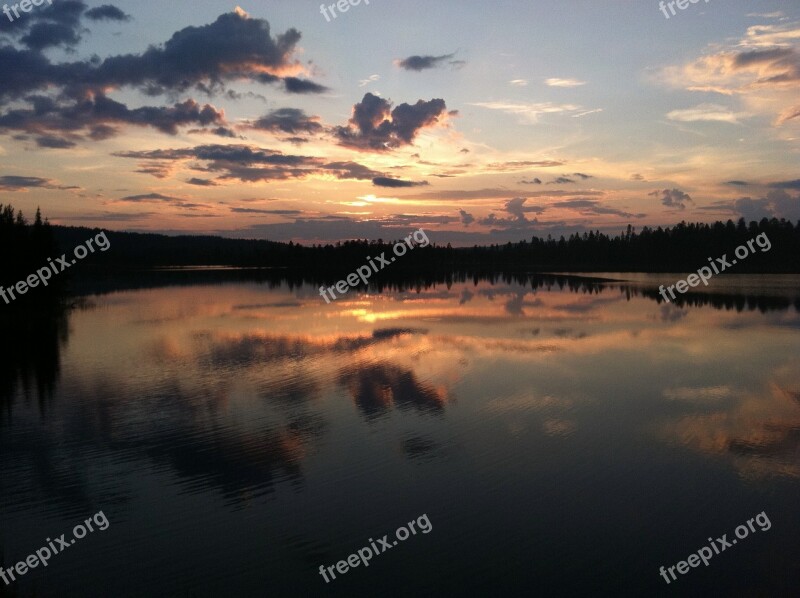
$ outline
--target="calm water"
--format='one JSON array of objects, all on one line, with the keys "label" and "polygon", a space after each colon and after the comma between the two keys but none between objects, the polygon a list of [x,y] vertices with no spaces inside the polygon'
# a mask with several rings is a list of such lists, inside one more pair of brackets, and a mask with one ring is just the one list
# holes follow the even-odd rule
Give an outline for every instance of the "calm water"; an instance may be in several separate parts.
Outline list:
[{"label": "calm water", "polygon": [[[0,581],[0,596],[72,597],[177,596],[800,596],[800,278],[727,276],[680,306],[659,304],[649,276],[635,275],[631,284],[468,282],[372,295],[360,294],[326,305],[314,288],[242,282],[129,290],[92,296],[62,319],[45,319],[4,331],[0,423],[0,560],[7,569],[102,509],[111,526],[95,531],[7,587]],[[764,511],[772,528],[759,530],[667,586],[658,569],[681,560]],[[426,513],[432,527],[326,584],[319,571]]]}]

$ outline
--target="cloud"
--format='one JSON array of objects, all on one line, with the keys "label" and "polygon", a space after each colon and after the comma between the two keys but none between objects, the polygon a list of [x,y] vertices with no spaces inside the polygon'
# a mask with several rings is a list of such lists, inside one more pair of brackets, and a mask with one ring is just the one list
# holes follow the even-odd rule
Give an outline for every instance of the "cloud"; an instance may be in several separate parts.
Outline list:
[{"label": "cloud", "polygon": [[560,201],[552,206],[556,208],[570,208],[578,211],[583,215],[610,215],[619,216],[625,218],[643,218],[647,214],[635,214],[603,205],[598,200],[582,199]]},{"label": "cloud", "polygon": [[423,199],[444,201],[449,200],[466,201],[499,198],[512,198],[522,194],[531,197],[558,197],[579,195],[584,196],[604,196],[604,191],[584,190],[579,192],[558,190],[528,192],[528,191],[503,188],[485,188],[481,189],[465,189],[443,190],[427,192],[417,192],[405,197],[416,199]]},{"label": "cloud", "polygon": [[776,120],[776,125],[781,125],[787,122],[796,118],[800,117],[800,105],[795,105],[787,108],[781,112],[778,116]]},{"label": "cloud", "polygon": [[80,21],[88,6],[84,2],[77,0],[64,0],[41,10],[35,11],[16,21],[13,27],[6,29],[3,33],[10,38],[20,38],[20,42],[29,48],[38,52],[47,48],[61,46],[69,47],[77,44],[81,39],[82,28]]},{"label": "cloud", "polygon": [[729,209],[743,217],[748,221],[759,220],[763,218],[785,218],[789,220],[800,220],[800,194],[792,196],[785,189],[777,189],[767,193],[765,197],[757,199],[746,197],[734,200],[732,204],[728,204]]},{"label": "cloud", "polygon": [[[82,17],[92,20],[124,20],[128,16],[111,4],[90,9],[79,0],[65,0],[30,15],[12,31],[28,49],[0,45],[0,130],[17,130],[37,135],[40,148],[67,148],[82,140],[102,140],[120,134],[119,125],[150,127],[171,135],[177,134],[179,128],[192,125],[209,126],[208,133],[232,138],[236,134],[226,125],[224,113],[209,104],[202,105],[191,98],[171,105],[130,107],[108,96],[115,90],[131,86],[150,96],[162,94],[174,95],[192,87],[206,93],[220,92],[228,81],[244,81],[282,84],[289,93],[308,93],[324,91],[324,86],[296,77],[305,69],[293,56],[301,34],[292,28],[283,34],[271,36],[268,21],[251,18],[242,10],[222,15],[211,24],[185,28],[175,33],[164,44],[151,46],[142,53],[111,56],[104,59],[94,57],[85,61],[54,63],[40,51],[47,47],[76,44],[81,33],[87,31],[81,24]],[[307,117],[305,123],[298,122],[296,128],[307,132],[318,130],[313,117]],[[10,101],[23,98],[28,106],[7,108]],[[284,124],[290,119],[284,114]]]},{"label": "cloud", "polygon": [[680,210],[684,210],[687,202],[689,203],[693,203],[692,198],[686,193],[677,189],[664,189],[660,191],[653,191],[647,195],[660,198],[662,205],[671,208],[676,208]]},{"label": "cloud", "polygon": [[271,215],[296,216],[300,216],[304,213],[299,210],[277,209],[270,210],[251,208],[232,207],[230,210],[235,213],[264,214]]},{"label": "cloud", "polygon": [[516,86],[520,87],[528,85],[528,81],[524,79],[515,79],[509,81],[509,85]]},{"label": "cloud", "polygon": [[732,180],[724,183],[724,184],[734,186],[748,186],[749,184],[748,182],[739,180]]},{"label": "cloud", "polygon": [[187,183],[198,186],[217,186],[217,184],[212,180],[203,179],[195,177],[192,177],[186,181]]},{"label": "cloud", "polygon": [[86,11],[85,16],[91,20],[100,21],[100,20],[121,21],[123,22],[131,20],[131,17],[114,5],[106,4]]},{"label": "cloud", "polygon": [[535,178],[531,180],[523,180],[519,181],[519,184],[534,184],[538,185],[542,184],[542,182],[539,178]]},{"label": "cloud", "polygon": [[303,110],[294,108],[280,108],[269,113],[263,116],[252,124],[253,128],[274,132],[281,132],[294,135],[301,133],[314,134],[322,131],[323,127],[319,122],[319,118],[314,116],[308,116]]},{"label": "cloud", "polygon": [[584,180],[586,180],[590,178],[595,178],[591,175],[589,175],[582,173],[577,172],[572,174],[575,176],[577,176]]},{"label": "cloud", "polygon": [[597,108],[599,109],[584,110],[579,112],[579,113],[571,115],[574,118],[580,118],[587,115],[603,112],[603,108]]},{"label": "cloud", "polygon": [[461,222],[465,227],[469,227],[469,225],[476,221],[473,215],[469,213],[462,209],[459,210]]},{"label": "cloud", "polygon": [[414,181],[397,179],[386,177],[375,177],[372,182],[376,186],[394,188],[426,186],[430,183],[426,181]]},{"label": "cloud", "polygon": [[795,180],[770,183],[768,186],[771,188],[780,189],[785,189],[800,190],[800,179],[795,179]]},{"label": "cloud", "polygon": [[581,86],[586,84],[586,82],[574,79],[550,78],[545,80],[546,85],[554,87],[574,87]]},{"label": "cloud", "polygon": [[238,180],[246,182],[303,179],[314,176],[321,177],[332,176],[338,179],[371,180],[384,175],[363,165],[348,161],[326,162],[323,158],[299,155],[285,154],[280,151],[240,144],[225,145],[211,144],[187,148],[118,152],[112,155],[119,157],[151,161],[155,167],[165,168],[165,164],[192,160],[203,162],[204,166],[192,166],[196,170],[219,174],[217,181]]},{"label": "cloud", "polygon": [[507,212],[521,221],[526,221],[527,219],[525,214],[532,213],[541,214],[548,208],[544,206],[526,206],[525,204],[528,198],[522,197],[515,197],[506,202],[505,207],[506,212]]},{"label": "cloud", "polygon": [[493,110],[497,110],[509,114],[521,116],[529,124],[537,124],[541,115],[550,114],[581,113],[584,109],[580,105],[568,104],[558,104],[550,102],[529,103],[492,101],[494,102],[479,102],[470,104],[477,106]]},{"label": "cloud", "polygon": [[575,183],[575,181],[566,177],[561,176],[563,177],[558,177],[552,181],[547,184],[570,184]]},{"label": "cloud", "polygon": [[378,74],[374,74],[372,75],[371,75],[365,79],[359,80],[359,87],[363,87],[369,84],[377,81],[380,80],[380,76]]},{"label": "cloud", "polygon": [[[729,96],[738,95],[744,99],[751,111],[775,115],[774,126],[781,126],[798,115],[797,89],[800,84],[800,54],[797,47],[800,31],[796,24],[749,26],[745,37],[727,48],[711,47],[709,53],[682,65],[668,67],[659,73],[658,79],[674,86],[692,91],[710,92]],[[725,108],[716,120],[731,122]]]},{"label": "cloud", "polygon": [[39,147],[45,148],[62,149],[74,147],[76,143],[62,137],[46,135],[37,138],[36,142]]},{"label": "cloud", "polygon": [[119,199],[119,201],[134,202],[171,201],[178,199],[179,198],[164,195],[159,193],[146,193],[148,194],[143,194],[127,196]]},{"label": "cloud", "polygon": [[[311,94],[322,93],[329,90],[328,88],[312,81],[302,79],[291,76],[283,79],[285,89],[288,93],[301,94]],[[273,78],[269,77],[264,82],[271,82]]]},{"label": "cloud", "polygon": [[738,124],[740,118],[746,118],[750,114],[742,112],[735,113],[724,106],[716,104],[704,103],[689,109],[679,110],[674,110],[666,114],[668,119],[683,122],[694,122],[701,121],[724,122],[734,124]]},{"label": "cloud", "polygon": [[534,167],[544,168],[560,166],[564,165],[564,161],[544,160],[542,161],[510,161],[495,163],[490,163],[485,167],[489,170],[505,171],[521,169],[526,169]]},{"label": "cloud", "polygon": [[449,60],[450,65],[462,63],[464,61],[450,61],[450,59],[454,57],[454,53],[439,56],[423,55],[425,56],[414,55],[404,59],[395,60],[395,64],[402,69],[410,71],[420,71],[439,67]]},{"label": "cloud", "polygon": [[[70,96],[83,95],[88,91],[103,93],[123,87],[136,88],[151,96],[167,93],[178,93],[193,87],[207,93],[222,91],[228,82],[245,80],[265,84],[282,84],[288,93],[318,93],[327,89],[316,83],[297,78],[306,70],[294,56],[301,34],[293,28],[272,37],[267,20],[250,18],[243,10],[221,15],[212,24],[185,27],[161,45],[152,45],[141,54],[127,54],[75,62],[53,63],[38,51],[16,49],[10,46],[0,46],[0,78],[4,83],[0,90],[0,98],[13,99],[38,90],[59,89],[66,90]],[[86,7],[82,2],[63,0],[36,15],[48,15],[49,22],[65,26],[77,32],[78,19]]]},{"label": "cloud", "polygon": [[44,136],[68,132],[76,139],[87,139],[102,140],[120,132],[115,125],[123,124],[154,128],[166,134],[176,135],[179,127],[189,125],[222,125],[225,121],[224,113],[209,104],[201,105],[191,99],[167,107],[153,106],[131,108],[106,96],[100,92],[89,92],[72,103],[61,103],[44,96],[30,96],[31,108],[12,109],[0,115],[0,130],[19,130]]},{"label": "cloud", "polygon": [[78,189],[78,186],[67,186],[59,185],[55,180],[38,177],[21,176],[13,175],[0,176],[0,191],[26,191],[30,188],[55,189],[60,190],[69,190]]},{"label": "cloud", "polygon": [[361,102],[353,106],[353,115],[346,126],[335,127],[334,134],[342,146],[363,150],[380,151],[413,143],[418,133],[424,129],[436,126],[446,117],[446,106],[443,99],[433,99],[429,101],[418,100],[414,105],[404,103],[392,108],[392,103],[371,93],[366,93]]}]

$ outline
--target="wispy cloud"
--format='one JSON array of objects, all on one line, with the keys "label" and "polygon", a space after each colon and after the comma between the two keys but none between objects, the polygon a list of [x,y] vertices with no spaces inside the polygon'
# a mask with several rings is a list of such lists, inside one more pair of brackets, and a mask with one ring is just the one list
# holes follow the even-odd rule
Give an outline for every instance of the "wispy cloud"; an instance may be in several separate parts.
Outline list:
[{"label": "wispy cloud", "polygon": [[745,112],[734,112],[722,105],[716,104],[704,103],[691,108],[671,111],[665,115],[671,120],[683,122],[694,122],[701,121],[724,122],[734,124],[739,124],[739,120],[751,116]]},{"label": "wispy cloud", "polygon": [[586,84],[586,82],[575,79],[569,78],[549,78],[545,80],[545,84],[552,87],[576,87],[581,86]]},{"label": "wispy cloud", "polygon": [[477,106],[493,110],[501,111],[509,114],[521,116],[527,122],[531,124],[535,124],[539,122],[539,118],[543,115],[550,114],[574,114],[582,112],[584,109],[580,105],[568,104],[560,104],[549,102],[528,103],[493,101],[495,102],[479,102],[470,104]]}]

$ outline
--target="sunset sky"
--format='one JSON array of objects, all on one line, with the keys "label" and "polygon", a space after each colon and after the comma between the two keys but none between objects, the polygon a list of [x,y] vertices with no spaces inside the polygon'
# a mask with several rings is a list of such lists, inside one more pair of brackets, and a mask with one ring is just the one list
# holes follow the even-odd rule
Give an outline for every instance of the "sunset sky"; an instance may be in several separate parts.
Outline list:
[{"label": "sunset sky", "polygon": [[800,219],[800,4],[796,1],[702,0],[665,19],[656,0],[476,1],[369,0],[328,21],[316,1],[265,0],[237,5],[212,0],[104,3],[54,0],[11,20],[0,12],[0,203],[11,203],[31,216],[38,205],[53,223],[141,231],[208,234],[309,243],[354,238],[396,239],[422,226],[436,243],[481,244],[596,229],[617,233],[626,227],[760,217]]}]

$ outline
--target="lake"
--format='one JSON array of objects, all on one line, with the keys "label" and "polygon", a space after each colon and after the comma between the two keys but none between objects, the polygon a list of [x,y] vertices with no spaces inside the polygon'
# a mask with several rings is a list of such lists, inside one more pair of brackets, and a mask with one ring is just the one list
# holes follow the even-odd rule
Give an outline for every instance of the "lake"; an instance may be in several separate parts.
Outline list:
[{"label": "lake", "polygon": [[[672,284],[683,275],[594,274],[588,277],[496,275],[355,292],[327,305],[314,286],[279,280],[188,280],[180,284],[104,285],[101,295],[87,290],[69,312],[5,325],[0,411],[0,561],[7,570],[102,510],[108,523],[1,588],[0,596],[74,597],[179,596],[798,596],[800,588],[800,276],[726,275],[668,305],[659,299],[657,284]],[[667,583],[661,573],[725,534],[730,541],[745,524],[745,537]],[[374,543],[380,553],[342,573],[335,565]],[[394,545],[396,530],[414,520],[418,529]],[[385,534],[392,548],[378,546]],[[423,514],[431,526],[420,532]]]}]

